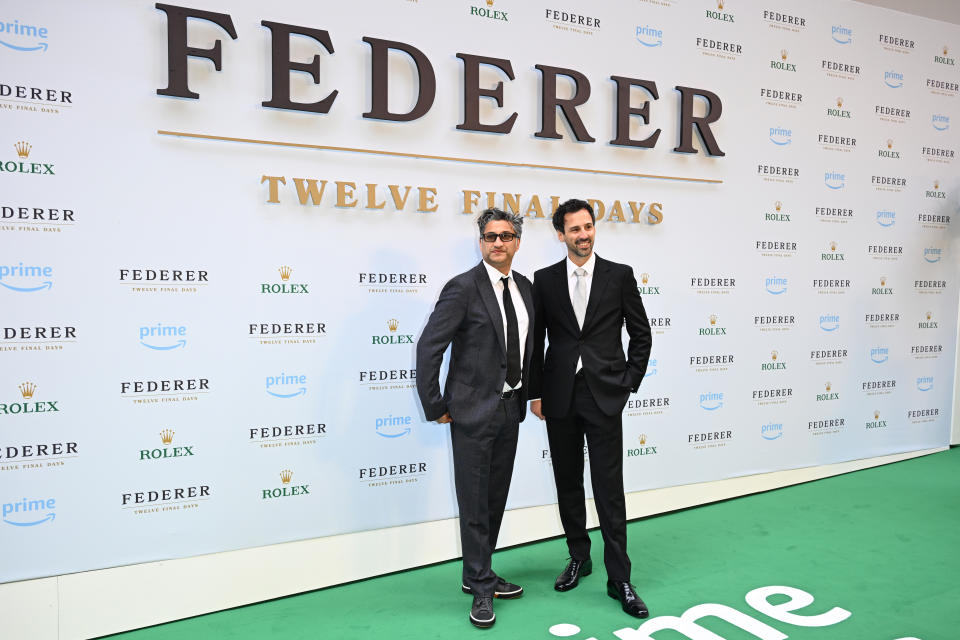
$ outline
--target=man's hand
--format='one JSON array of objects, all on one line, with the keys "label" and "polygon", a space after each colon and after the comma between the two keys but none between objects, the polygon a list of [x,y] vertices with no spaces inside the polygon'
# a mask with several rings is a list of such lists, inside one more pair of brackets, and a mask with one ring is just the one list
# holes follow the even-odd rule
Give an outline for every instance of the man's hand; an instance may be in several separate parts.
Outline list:
[{"label": "man's hand", "polygon": [[537,416],[540,420],[544,420],[544,416],[542,412],[541,404],[541,400],[537,399],[538,400],[532,400],[530,404],[530,409],[533,414]]},{"label": "man's hand", "polygon": [[449,412],[446,413],[436,420],[437,423],[443,424],[450,423],[452,422],[452,418],[450,416]]}]

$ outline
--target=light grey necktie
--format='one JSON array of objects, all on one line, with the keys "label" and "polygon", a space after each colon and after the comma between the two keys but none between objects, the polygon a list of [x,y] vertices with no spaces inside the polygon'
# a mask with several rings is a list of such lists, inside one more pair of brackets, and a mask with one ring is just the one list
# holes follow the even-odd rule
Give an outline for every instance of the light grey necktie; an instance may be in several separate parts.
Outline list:
[{"label": "light grey necktie", "polygon": [[587,304],[586,283],[585,278],[587,272],[582,268],[577,268],[574,272],[577,279],[573,294],[572,302],[575,314],[579,326],[582,330]]}]

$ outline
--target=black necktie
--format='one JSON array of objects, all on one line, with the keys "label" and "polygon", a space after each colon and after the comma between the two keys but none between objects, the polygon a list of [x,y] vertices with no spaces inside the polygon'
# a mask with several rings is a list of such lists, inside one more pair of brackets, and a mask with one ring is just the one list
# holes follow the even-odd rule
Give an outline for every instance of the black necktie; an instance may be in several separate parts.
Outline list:
[{"label": "black necktie", "polygon": [[502,277],[501,281],[503,285],[503,304],[506,317],[507,331],[506,335],[507,357],[507,367],[506,382],[512,388],[516,387],[521,378],[521,364],[518,321],[515,309],[509,289],[509,277]]}]

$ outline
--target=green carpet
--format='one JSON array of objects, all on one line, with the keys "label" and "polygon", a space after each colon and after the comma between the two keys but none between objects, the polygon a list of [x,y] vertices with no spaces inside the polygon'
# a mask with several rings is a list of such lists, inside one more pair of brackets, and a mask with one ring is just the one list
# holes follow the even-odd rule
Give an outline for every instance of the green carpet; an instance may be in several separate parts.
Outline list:
[{"label": "green carpet", "polygon": [[[794,640],[841,640],[954,639],[960,636],[960,448],[929,456],[633,522],[627,530],[634,582],[654,616],[679,616],[690,607],[708,602],[726,605],[771,626]],[[525,595],[518,600],[495,601],[496,625],[487,631],[475,630],[467,620],[471,597],[460,593],[460,564],[452,562],[112,636],[129,640],[371,638],[424,640],[469,637],[533,639],[555,638],[549,627],[563,622],[581,628],[568,637],[578,640],[616,640],[613,631],[642,624],[620,611],[616,602],[606,595],[600,535],[593,531],[595,571],[573,591],[558,594],[551,585],[567,559],[564,541],[554,540],[497,552],[493,568],[508,580],[524,585]],[[848,619],[828,627],[800,627],[770,618],[751,608],[743,597],[754,588],[776,585],[801,589],[814,596],[814,603],[793,613],[816,616],[838,606],[852,613]],[[704,617],[696,623],[725,640],[755,640],[756,636],[716,617]],[[689,636],[667,628],[652,635],[655,640],[683,640]],[[788,599],[772,597],[772,605]]]}]

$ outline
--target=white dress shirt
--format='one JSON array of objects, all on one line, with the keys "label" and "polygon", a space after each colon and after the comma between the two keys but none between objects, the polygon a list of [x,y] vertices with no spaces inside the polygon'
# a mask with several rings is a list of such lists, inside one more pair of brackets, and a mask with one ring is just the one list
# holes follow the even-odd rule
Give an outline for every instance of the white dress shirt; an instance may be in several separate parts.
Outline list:
[{"label": "white dress shirt", "polygon": [[[588,302],[592,284],[592,278],[594,273],[596,260],[596,254],[592,252],[590,256],[581,268],[577,266],[568,256],[566,260],[566,264],[568,276],[568,290],[572,306],[574,299],[574,293],[577,282],[575,271],[580,268],[584,269],[586,273],[583,277],[585,289],[585,295]],[[580,371],[582,367],[582,358],[578,358],[576,372]]]},{"label": "white dress shirt", "polygon": [[[529,318],[525,304],[511,272],[509,283],[509,289],[516,313],[518,324],[521,367],[524,361],[525,346],[529,325]],[[507,324],[503,300],[503,284],[501,280],[505,275],[501,272],[484,261],[484,265],[491,281],[500,310],[505,341],[507,336]],[[512,389],[505,380],[503,389],[504,393]],[[513,387],[518,388],[522,387],[522,382]]]}]

